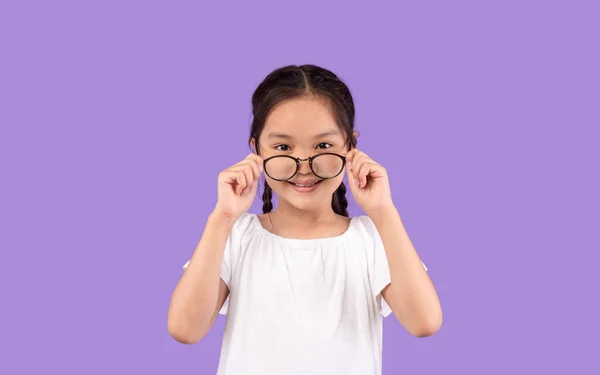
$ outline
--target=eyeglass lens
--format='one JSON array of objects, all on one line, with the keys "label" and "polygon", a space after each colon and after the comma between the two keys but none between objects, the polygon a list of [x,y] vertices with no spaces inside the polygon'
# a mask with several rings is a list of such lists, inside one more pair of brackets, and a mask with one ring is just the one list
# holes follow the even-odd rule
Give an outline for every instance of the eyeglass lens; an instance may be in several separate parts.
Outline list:
[{"label": "eyeglass lens", "polygon": [[[325,179],[332,178],[338,175],[343,168],[343,159],[337,155],[327,154],[321,154],[313,157],[311,167],[312,171],[317,177]],[[295,159],[287,156],[281,156],[269,159],[265,166],[266,173],[272,178],[278,180],[287,180],[292,178],[297,172],[297,164]]]}]

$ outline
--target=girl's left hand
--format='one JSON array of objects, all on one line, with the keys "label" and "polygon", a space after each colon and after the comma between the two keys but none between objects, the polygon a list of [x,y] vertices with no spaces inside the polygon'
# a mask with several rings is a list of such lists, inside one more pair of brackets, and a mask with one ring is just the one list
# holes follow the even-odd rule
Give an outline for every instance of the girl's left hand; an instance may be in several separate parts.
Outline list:
[{"label": "girl's left hand", "polygon": [[394,207],[391,195],[390,186],[386,169],[360,150],[353,148],[346,156],[346,169],[351,191],[355,200],[368,216],[372,212],[390,207]]}]

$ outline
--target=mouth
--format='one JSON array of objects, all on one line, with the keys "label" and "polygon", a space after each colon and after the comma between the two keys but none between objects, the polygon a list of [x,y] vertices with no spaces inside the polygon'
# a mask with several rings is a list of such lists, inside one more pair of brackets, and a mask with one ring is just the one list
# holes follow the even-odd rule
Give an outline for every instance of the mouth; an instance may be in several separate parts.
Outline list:
[{"label": "mouth", "polygon": [[295,182],[288,181],[288,183],[298,187],[310,187],[318,184],[322,182],[324,180],[317,180],[313,181],[297,182]]},{"label": "mouth", "polygon": [[317,187],[323,180],[315,180],[317,181],[312,181],[292,182],[288,181],[288,182],[294,190],[298,191],[299,192],[309,192],[314,191]]}]

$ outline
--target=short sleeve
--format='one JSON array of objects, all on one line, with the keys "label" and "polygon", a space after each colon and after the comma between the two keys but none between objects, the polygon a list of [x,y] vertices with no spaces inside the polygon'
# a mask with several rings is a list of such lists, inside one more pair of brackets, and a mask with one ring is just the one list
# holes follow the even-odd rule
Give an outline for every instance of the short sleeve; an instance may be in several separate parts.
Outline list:
[{"label": "short sleeve", "polygon": [[[232,278],[233,270],[240,256],[242,246],[242,242],[244,237],[253,217],[250,213],[245,213],[237,220],[227,240],[224,252],[223,262],[221,266],[220,278],[227,286],[231,294],[232,291]],[[229,295],[218,314],[226,315],[229,307]],[[183,266],[184,271],[190,263],[189,259]]]},{"label": "short sleeve", "polygon": [[[379,305],[381,314],[384,318],[388,316],[393,312],[390,307],[381,294],[383,290],[391,283],[391,278],[389,265],[383,242],[375,225],[368,216],[364,216],[365,226],[372,241],[372,253],[370,259],[369,269],[373,295]],[[427,268],[423,262],[423,266],[427,271]]]}]

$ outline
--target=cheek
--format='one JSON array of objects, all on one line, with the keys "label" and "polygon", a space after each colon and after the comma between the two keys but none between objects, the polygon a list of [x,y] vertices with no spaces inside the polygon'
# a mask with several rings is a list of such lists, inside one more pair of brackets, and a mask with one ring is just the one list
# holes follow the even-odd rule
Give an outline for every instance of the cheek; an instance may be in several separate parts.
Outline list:
[{"label": "cheek", "polygon": [[330,196],[336,191],[343,181],[344,177],[344,173],[339,173],[341,174],[332,179],[328,179],[323,181],[317,192],[318,196],[322,198]]},{"label": "cheek", "polygon": [[[341,172],[340,175],[333,179],[328,180],[326,181],[330,189],[332,194],[333,194],[342,183],[345,175],[345,172]],[[348,188],[347,183],[346,186]]]},{"label": "cheek", "polygon": [[287,182],[277,181],[272,179],[267,176],[265,176],[265,182],[270,186],[274,193],[280,195],[282,191],[286,188],[287,188],[288,183]]}]

